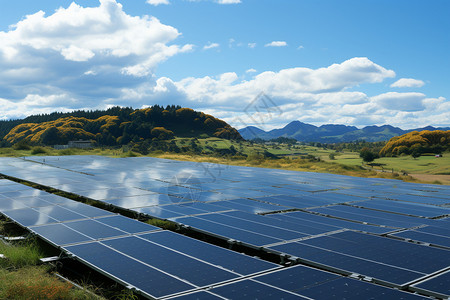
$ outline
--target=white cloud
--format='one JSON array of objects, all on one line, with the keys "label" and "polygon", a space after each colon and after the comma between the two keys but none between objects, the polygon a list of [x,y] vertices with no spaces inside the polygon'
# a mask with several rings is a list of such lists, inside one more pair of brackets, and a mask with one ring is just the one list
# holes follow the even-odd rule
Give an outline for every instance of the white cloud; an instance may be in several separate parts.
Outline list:
[{"label": "white cloud", "polygon": [[83,49],[72,45],[68,48],[62,49],[61,52],[65,59],[78,62],[87,61],[93,57],[95,56],[94,52],[88,49]]},{"label": "white cloud", "polygon": [[402,78],[398,80],[390,85],[390,87],[402,88],[407,87],[405,88],[417,87],[421,87],[425,85],[425,83],[424,81],[411,78]]},{"label": "white cloud", "polygon": [[205,50],[211,49],[215,48],[219,48],[217,47],[221,46],[217,43],[212,43],[210,42],[202,48]]},{"label": "white cloud", "polygon": [[265,45],[265,47],[282,47],[287,46],[287,43],[284,41],[272,41],[272,42]]},{"label": "white cloud", "polygon": [[[163,24],[157,18],[146,16],[131,16],[124,12],[121,5],[114,0],[101,0],[99,7],[83,7],[74,3],[67,8],[60,8],[52,14],[47,16],[41,11],[25,17],[7,31],[0,31],[0,93],[5,104],[7,100],[23,109],[14,110],[18,117],[39,110],[33,109],[27,110],[22,108],[36,106],[36,99],[48,104],[47,112],[62,108],[53,102],[46,102],[49,98],[62,95],[67,99],[77,99],[77,102],[69,101],[60,101],[67,109],[97,106],[92,99],[99,102],[105,99],[118,98],[123,87],[134,88],[146,82],[154,80],[152,76],[153,71],[160,63],[177,54],[192,51],[193,45],[177,45],[173,42],[181,35],[176,28]],[[10,112],[1,111],[0,118],[6,115],[13,117]]]},{"label": "white cloud", "polygon": [[[176,81],[166,77],[156,78],[152,72],[157,66],[172,56],[192,50],[194,46],[173,44],[181,34],[176,28],[162,24],[157,18],[131,16],[122,11],[122,6],[113,0],[102,0],[98,7],[85,8],[75,4],[60,9],[48,17],[42,12],[28,16],[5,32],[0,33],[0,119],[22,117],[26,115],[78,109],[100,109],[116,105],[142,107],[154,104],[178,104],[211,113],[226,120],[239,127],[243,125],[259,125],[243,111],[263,91],[282,112],[282,116],[273,117],[269,111],[263,114],[267,126],[281,126],[294,119],[319,125],[325,123],[344,123],[350,125],[390,124],[406,128],[430,125],[447,125],[450,118],[450,102],[442,97],[433,98],[421,93],[386,93],[370,97],[358,90],[359,85],[379,83],[395,76],[395,72],[379,65],[364,57],[358,57],[317,69],[296,67],[258,73],[255,69],[248,69],[243,76],[230,72],[215,76],[191,77]],[[286,46],[287,42],[275,41],[265,46]],[[220,46],[210,42],[204,49],[210,49]],[[231,47],[238,45],[233,38],[227,43]],[[248,47],[253,48],[257,43],[247,43]]]},{"label": "white cloud", "polygon": [[304,46],[301,45],[296,48],[299,50],[304,49]]},{"label": "white cloud", "polygon": [[222,4],[238,4],[242,2],[239,0],[217,0],[217,3]]},{"label": "white cloud", "polygon": [[424,109],[423,101],[426,97],[426,95],[419,93],[405,93],[390,92],[378,95],[371,98],[371,100],[383,107],[390,110],[409,111],[420,111]]},{"label": "white cloud", "polygon": [[160,5],[166,5],[170,4],[169,0],[147,0],[146,2],[151,5],[157,6]]}]

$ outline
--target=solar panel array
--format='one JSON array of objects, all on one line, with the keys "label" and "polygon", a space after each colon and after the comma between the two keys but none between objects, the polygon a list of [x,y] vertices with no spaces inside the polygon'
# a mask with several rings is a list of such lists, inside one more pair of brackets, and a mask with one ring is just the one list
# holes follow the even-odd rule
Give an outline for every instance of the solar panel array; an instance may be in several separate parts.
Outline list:
[{"label": "solar panel array", "polygon": [[152,298],[160,298],[179,293],[192,291],[215,284],[240,279],[250,275],[281,268],[281,266],[206,243],[119,215],[81,203],[38,190],[7,180],[0,180],[0,194],[1,214],[48,242],[64,251],[67,255],[72,256],[102,273]]},{"label": "solar panel array", "polygon": [[[8,198],[0,207],[1,212],[91,266],[131,286],[143,285],[152,297],[165,297],[174,293],[189,292],[179,297],[188,299],[202,297],[232,298],[236,295],[273,295],[287,297],[316,297],[333,294],[358,299],[355,295],[364,290],[371,294],[400,293],[399,297],[417,297],[386,287],[394,287],[438,297],[449,297],[448,272],[450,266],[450,187],[408,183],[395,180],[360,178],[338,175],[300,172],[176,161],[153,158],[127,158],[117,159],[93,156],[69,156],[63,157],[0,158],[0,173],[45,185],[153,217],[171,220],[189,229],[267,252],[277,253],[294,262],[315,267],[303,269],[337,276],[337,279],[317,283],[301,290],[285,287],[273,278],[294,269],[294,266],[273,272],[268,266],[261,272],[274,274],[270,283],[227,267],[216,269],[219,262],[195,256],[197,245],[193,242],[191,250],[178,248],[177,239],[186,237],[165,231],[143,233],[118,227],[100,230],[112,224],[104,223],[120,216],[88,214],[84,207],[62,202],[49,209],[39,202],[50,196],[37,192],[36,197],[30,197],[30,191],[12,190],[0,182],[0,194]],[[177,280],[173,290],[156,294],[148,282],[144,283],[130,274],[114,275],[127,266],[114,266],[110,264],[116,256],[132,260]],[[169,267],[169,261],[186,261],[187,257],[195,259],[192,267],[211,272],[207,279],[181,273],[180,267]],[[152,248],[170,250],[170,253],[154,251],[155,257],[135,250],[145,245]],[[14,201],[19,198],[26,198],[36,204],[24,205]],[[99,232],[105,232],[104,236],[95,236]],[[293,280],[298,287],[303,283]],[[126,282],[122,277],[132,278]]]}]

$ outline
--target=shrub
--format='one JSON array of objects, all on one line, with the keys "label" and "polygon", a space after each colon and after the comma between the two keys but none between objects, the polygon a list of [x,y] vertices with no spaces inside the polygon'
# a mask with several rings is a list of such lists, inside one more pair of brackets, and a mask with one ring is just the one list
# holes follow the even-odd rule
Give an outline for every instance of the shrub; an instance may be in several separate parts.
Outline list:
[{"label": "shrub", "polygon": [[45,148],[37,146],[38,147],[34,147],[31,152],[32,155],[43,154],[47,154],[47,150]]},{"label": "shrub", "polygon": [[30,150],[31,148],[28,144],[28,143],[24,141],[20,141],[18,142],[13,145],[13,149],[16,150]]}]

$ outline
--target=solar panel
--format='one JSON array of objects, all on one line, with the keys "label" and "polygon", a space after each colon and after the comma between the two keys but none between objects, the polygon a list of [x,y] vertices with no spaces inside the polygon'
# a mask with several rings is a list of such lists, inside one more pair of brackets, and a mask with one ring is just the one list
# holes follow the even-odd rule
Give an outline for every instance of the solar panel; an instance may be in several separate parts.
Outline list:
[{"label": "solar panel", "polygon": [[282,240],[288,240],[297,239],[308,235],[297,231],[290,230],[272,226],[243,219],[237,218],[230,216],[225,213],[219,214],[213,214],[198,216],[198,218],[220,224],[232,227],[245,229],[245,230],[250,232],[268,236]]},{"label": "solar panel", "polygon": [[428,224],[432,224],[434,221],[422,218],[417,218],[372,210],[359,208],[343,205],[337,205],[324,208],[317,208],[311,209],[311,211],[355,221],[363,222],[400,228],[406,228]]},{"label": "solar panel", "polygon": [[98,242],[89,243],[64,247],[64,249],[77,258],[95,269],[106,275],[114,278],[126,286],[133,287],[151,297],[158,298],[169,295],[194,289],[196,286],[161,271],[123,254],[109,247]]},{"label": "solar panel", "polygon": [[313,214],[304,212],[286,212],[288,213],[266,215],[266,217],[289,222],[296,224],[303,225],[311,226],[321,228],[324,230],[330,231],[342,229],[350,229],[364,231],[368,232],[381,234],[389,232],[393,230],[393,229],[382,227],[363,224],[342,220]]},{"label": "solar panel", "polygon": [[445,299],[450,297],[450,270],[445,272],[437,275],[420,282],[421,283],[414,284],[411,288],[412,290],[421,292],[428,295],[434,296],[441,297]]},{"label": "solar panel", "polygon": [[278,220],[265,216],[256,215],[244,212],[238,211],[224,212],[223,215],[230,217],[253,222],[264,225],[269,225],[273,227],[289,230],[301,233],[301,236],[306,235],[312,235],[323,234],[323,233],[336,230],[337,229],[329,226],[320,227],[322,226],[315,226],[311,223],[305,222],[302,224],[296,223],[298,224]]},{"label": "solar panel", "polygon": [[304,266],[298,265],[255,277],[254,280],[274,286],[315,299],[353,299],[357,300],[362,299],[425,299],[419,296],[361,281],[349,278],[345,278],[334,274]]},{"label": "solar panel", "polygon": [[48,241],[52,244],[56,246],[60,246],[62,245],[80,243],[84,242],[93,241],[94,239],[80,232],[76,231],[68,226],[64,223],[54,223],[56,224],[43,225],[32,227],[30,227],[30,230],[44,239]]},{"label": "solar panel", "polygon": [[[448,215],[450,200],[448,187],[406,183],[394,180],[358,178],[339,175],[311,173],[175,161],[144,157],[115,159],[95,156],[69,156],[65,157],[32,157],[39,164],[16,158],[0,158],[0,172],[12,176],[71,192],[153,217],[172,220],[205,234],[249,246],[259,250],[263,247],[291,255],[291,259],[346,275],[356,273],[383,285],[406,288],[412,283],[446,270],[450,264],[448,254],[450,219],[432,220],[428,218]],[[352,299],[384,297],[413,299],[417,296],[371,284],[304,267],[291,268],[275,271],[277,265],[220,248],[92,207],[22,185],[0,180],[0,212],[23,226],[31,226],[31,230],[56,246],[79,253],[77,258],[123,284],[135,286],[148,296],[157,298],[175,296],[191,299],[198,297],[212,297],[225,298],[243,295],[273,297],[347,298]],[[173,182],[183,172],[196,177],[194,181]],[[423,280],[413,287],[431,296],[446,294],[419,287]],[[296,208],[309,209],[311,213],[301,212],[272,213]],[[438,246],[432,247],[400,241],[397,237]],[[319,276],[331,276],[330,280],[319,281]],[[348,229],[371,233],[371,235],[353,232]],[[387,233],[390,238],[373,236]],[[129,267],[137,269],[129,272]]]},{"label": "solar panel", "polygon": [[406,230],[408,231],[403,231],[398,233],[392,234],[390,235],[406,239],[409,239],[425,243],[442,246],[449,248],[450,248],[450,236],[444,236],[428,233],[418,231],[414,230]]},{"label": "solar panel", "polygon": [[349,275],[354,273],[363,275],[377,279],[386,284],[397,286],[402,286],[425,275],[426,274],[418,272],[390,266],[377,262],[319,248],[295,242],[274,246],[270,249],[298,257],[304,262],[326,269],[339,272],[344,275]]},{"label": "solar panel", "polygon": [[274,250],[297,256],[303,259],[342,270],[344,272],[357,273],[361,274],[399,285],[405,285],[410,281],[441,270],[450,265],[450,251],[418,245],[381,237],[349,231],[327,235],[293,243],[270,247]]},{"label": "solar panel", "polygon": [[196,217],[186,217],[178,219],[176,221],[182,224],[191,226],[204,232],[207,232],[215,236],[234,240],[244,242],[251,245],[257,246],[261,246],[283,241],[280,239],[271,237],[264,234],[255,233],[247,230],[226,225],[210,221]]},{"label": "solar panel", "polygon": [[132,236],[127,237],[103,241],[104,244],[118,251],[136,259],[146,264],[198,286],[204,286],[228,280],[239,277],[239,275],[193,258],[180,253],[150,242],[147,240]]},{"label": "solar panel", "polygon": [[219,295],[228,299],[295,299],[309,299],[302,296],[276,287],[252,280],[253,279],[247,279],[245,280],[239,281],[211,289],[210,291],[215,294]]},{"label": "solar panel", "polygon": [[[25,227],[37,225],[40,225],[59,222],[59,220],[53,218],[48,215],[35,210],[31,208],[25,208],[21,209],[18,209],[6,211],[2,211],[3,215],[4,215],[19,224]],[[81,217],[76,216],[79,218]]]},{"label": "solar panel", "polygon": [[367,208],[379,209],[385,211],[411,215],[417,216],[428,217],[432,218],[450,214],[450,208],[439,207],[421,204],[411,203],[397,201],[387,200],[375,199],[373,200],[356,203],[355,205]]},{"label": "solar panel", "polygon": [[114,228],[133,234],[157,230],[161,229],[158,227],[141,222],[119,215],[111,216],[103,217],[95,219],[97,222],[108,225]]},{"label": "solar panel", "polygon": [[178,234],[168,231],[160,231],[147,234],[140,235],[140,237],[147,240],[197,258],[201,260],[237,273],[244,275],[248,275],[279,267],[278,265],[255,258],[250,257],[236,252],[203,242]]},{"label": "solar panel", "polygon": [[387,238],[349,231],[345,231],[331,235],[301,241],[301,243],[310,245],[333,251],[371,260],[383,263],[387,265],[394,266],[428,274],[450,266],[450,251],[413,244]]}]

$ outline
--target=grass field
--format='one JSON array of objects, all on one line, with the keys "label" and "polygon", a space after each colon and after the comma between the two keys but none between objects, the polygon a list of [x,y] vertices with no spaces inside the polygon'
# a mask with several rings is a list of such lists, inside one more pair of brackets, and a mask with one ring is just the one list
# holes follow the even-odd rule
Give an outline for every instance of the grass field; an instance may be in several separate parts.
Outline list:
[{"label": "grass field", "polygon": [[[337,152],[333,150],[304,145],[279,145],[253,144],[247,141],[239,142],[231,141],[218,138],[200,138],[195,141],[202,149],[203,153],[195,155],[186,153],[166,153],[159,151],[149,154],[149,156],[181,160],[204,161],[236,165],[286,169],[291,170],[321,172],[366,177],[377,177],[401,179],[407,181],[414,181],[443,184],[450,184],[450,153],[444,153],[443,157],[437,158],[433,156],[422,156],[416,159],[409,156],[377,158],[374,162],[382,165],[373,167],[365,165],[357,152]],[[56,150],[50,147],[35,147],[28,150],[16,150],[12,148],[0,148],[0,156],[6,156],[17,157],[35,155],[98,155],[114,157],[141,156],[140,154],[133,153],[123,148],[98,148],[86,150],[74,149]],[[232,145],[236,150],[249,156],[248,158],[242,157],[235,158],[231,157],[219,157],[214,154],[214,149],[229,149]],[[263,153],[265,150],[283,158],[276,160],[258,157],[255,153]],[[175,142],[179,148],[189,145],[194,139],[190,138],[176,138]],[[332,152],[335,158],[329,159]],[[408,174],[413,176],[406,176],[402,174]],[[306,155],[310,159],[304,159]]]}]

